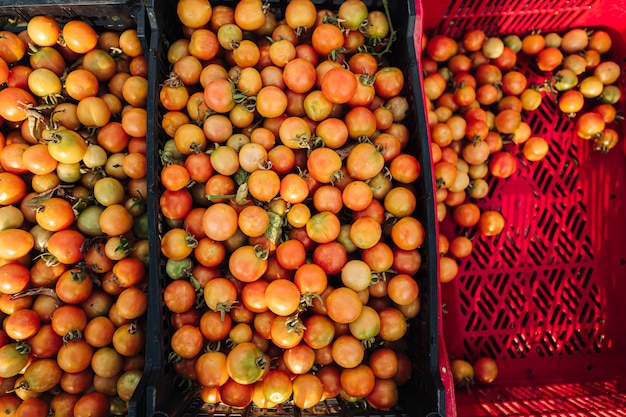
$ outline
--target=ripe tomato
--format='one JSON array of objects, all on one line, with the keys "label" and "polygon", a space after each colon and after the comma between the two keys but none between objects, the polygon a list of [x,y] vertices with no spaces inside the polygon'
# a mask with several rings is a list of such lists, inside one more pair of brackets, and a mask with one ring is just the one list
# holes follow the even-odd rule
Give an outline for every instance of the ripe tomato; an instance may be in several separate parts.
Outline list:
[{"label": "ripe tomato", "polygon": [[243,282],[253,282],[260,278],[266,271],[268,266],[267,253],[263,253],[264,251],[259,248],[249,245],[245,245],[238,248],[230,254],[229,261],[229,269],[235,278]]},{"label": "ripe tomato", "polygon": [[357,80],[352,72],[342,67],[337,67],[329,70],[323,77],[321,85],[321,90],[324,96],[331,102],[337,104],[341,104],[346,103],[353,97],[357,90]]},{"label": "ripe tomato", "polygon": [[269,202],[280,193],[281,181],[277,173],[271,170],[257,170],[252,172],[248,178],[248,190],[251,196],[257,200],[264,202]]},{"label": "ripe tomato", "polygon": [[34,239],[32,235],[26,231],[19,229],[7,229],[0,232],[0,259],[11,261],[13,260],[17,260],[28,254],[34,246]]},{"label": "ripe tomato", "polygon": [[517,170],[517,162],[514,156],[507,152],[499,151],[492,155],[489,164],[489,172],[494,176],[498,178],[507,178],[514,174]]},{"label": "ripe tomato", "polygon": [[8,87],[0,91],[0,116],[6,120],[12,122],[17,122],[25,120],[27,116],[25,110],[20,103],[24,103],[24,105],[32,104],[35,105],[36,101],[32,95],[24,89],[16,87]]},{"label": "ripe tomato", "polygon": [[7,294],[14,294],[19,292],[26,288],[30,281],[30,271],[23,265],[17,262],[10,262],[0,266],[0,292]]},{"label": "ripe tomato", "polygon": [[298,288],[293,282],[286,279],[278,279],[269,283],[265,292],[265,300],[270,311],[280,316],[288,316],[296,311],[300,303],[300,291]]},{"label": "ripe tomato", "polygon": [[202,224],[205,234],[210,238],[219,241],[225,241],[234,235],[238,226],[238,214],[232,207],[224,203],[215,203],[207,208],[203,216]]},{"label": "ripe tomato", "polygon": [[279,369],[269,371],[263,378],[262,389],[263,394],[268,401],[278,404],[282,403],[291,397],[292,391],[292,382],[288,373]]},{"label": "ripe tomato", "polygon": [[442,35],[434,35],[429,41],[426,48],[426,52],[429,57],[438,62],[445,62],[457,53],[458,49],[458,45],[455,40],[449,37]]},{"label": "ripe tomato", "polygon": [[478,230],[486,236],[493,236],[499,234],[504,228],[505,224],[505,220],[501,213],[496,211],[490,210],[482,213],[478,222]]},{"label": "ripe tomato", "polygon": [[345,287],[341,287],[332,290],[326,299],[326,309],[330,318],[336,322],[341,323],[349,323],[357,319],[361,312],[363,304],[357,293],[352,289]]},{"label": "ripe tomato", "polygon": [[373,144],[363,142],[356,145],[350,152],[346,160],[346,167],[351,178],[364,181],[372,178],[378,174],[383,168],[385,161],[381,153],[380,153]]},{"label": "ripe tomato", "polygon": [[315,242],[320,243],[327,243],[333,241],[339,236],[340,226],[340,222],[337,216],[331,212],[325,211],[324,212],[320,212],[312,216],[306,224],[306,232],[309,238]]},{"label": "ripe tomato", "polygon": [[576,123],[576,131],[579,137],[586,139],[592,139],[596,135],[600,134],[604,130],[605,124],[604,119],[598,113],[590,112],[581,115],[578,119]]},{"label": "ripe tomato", "polygon": [[268,359],[263,351],[253,343],[249,342],[245,342],[237,345],[228,353],[226,365],[228,374],[232,380],[241,384],[251,384],[262,378],[269,368]]},{"label": "ripe tomato", "polygon": [[370,393],[366,396],[366,400],[369,405],[377,409],[384,410],[389,410],[397,404],[399,398],[397,386],[396,382],[392,379],[382,379],[376,378],[374,385]]},{"label": "ripe tomato", "polygon": [[360,398],[365,397],[373,390],[375,383],[375,377],[370,367],[364,364],[361,364],[356,367],[348,369],[344,369],[341,373],[340,379],[342,388],[348,396]]},{"label": "ripe tomato", "polygon": [[475,361],[473,367],[475,376],[478,381],[484,383],[492,383],[496,379],[498,374],[498,370],[496,361],[491,358],[481,357]]},{"label": "ripe tomato", "polygon": [[298,375],[293,381],[293,401],[296,406],[304,409],[312,407],[321,400],[323,392],[323,385],[319,378],[315,374],[307,373],[302,375]]},{"label": "ripe tomato", "polygon": [[459,386],[466,386],[472,383],[474,376],[474,371],[472,365],[468,362],[464,360],[460,359],[456,359],[451,362],[451,370],[455,384]]},{"label": "ripe tomato", "polygon": [[522,151],[525,158],[530,161],[538,161],[544,158],[549,150],[549,146],[548,142],[544,139],[540,137],[535,136],[528,139],[523,145]]}]

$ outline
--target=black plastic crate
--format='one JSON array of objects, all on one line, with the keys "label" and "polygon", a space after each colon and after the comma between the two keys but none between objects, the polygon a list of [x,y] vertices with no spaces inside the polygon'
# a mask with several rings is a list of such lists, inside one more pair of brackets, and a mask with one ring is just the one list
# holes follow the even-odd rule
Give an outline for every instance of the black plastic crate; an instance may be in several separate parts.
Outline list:
[{"label": "black plastic crate", "polygon": [[[146,9],[142,0],[92,0],[88,1],[74,0],[62,2],[58,0],[18,0],[14,1],[0,0],[0,29],[18,32],[25,30],[28,22],[33,16],[44,15],[54,16],[61,25],[70,20],[77,19],[84,20],[99,32],[109,30],[122,32],[127,29],[136,29],[145,55],[147,58],[149,29],[146,25]],[[144,376],[128,405],[128,417],[142,416],[145,402],[145,387],[147,383],[147,375],[152,368],[147,363],[144,369]]]},{"label": "black plastic crate", "polygon": [[[340,399],[330,399],[309,410],[301,410],[291,406],[280,406],[274,409],[260,410],[252,405],[244,409],[207,405],[201,402],[194,391],[185,391],[176,384],[176,375],[167,360],[172,330],[168,312],[162,301],[162,292],[168,280],[158,242],[166,226],[160,217],[158,205],[161,188],[159,182],[160,164],[159,149],[168,138],[161,128],[162,111],[159,107],[159,86],[171,71],[166,56],[168,44],[182,37],[182,28],[176,14],[176,0],[151,0],[146,9],[151,29],[149,55],[148,130],[148,211],[150,222],[150,276],[146,365],[151,367],[146,393],[146,416],[188,417],[197,416],[303,415],[346,416],[444,416],[446,407],[444,386],[440,373],[440,360],[446,360],[439,353],[439,289],[434,186],[422,87],[414,41],[415,30],[421,31],[421,24],[416,28],[416,21],[421,23],[421,13],[417,15],[414,0],[389,0],[394,27],[399,32],[389,57],[391,64],[403,69],[407,78],[404,95],[409,100],[411,115],[405,121],[411,133],[410,150],[418,159],[422,167],[420,177],[414,185],[419,202],[415,215],[426,228],[426,240],[420,249],[422,256],[422,267],[415,277],[420,287],[421,311],[411,324],[408,340],[411,345],[410,353],[414,368],[412,380],[400,388],[400,401],[397,407],[387,412],[369,409],[360,409]],[[312,0],[318,7],[336,10],[343,0]],[[284,10],[288,0],[268,0],[272,9]],[[370,9],[383,9],[381,0],[364,0]],[[211,1],[212,5],[224,4],[234,7],[238,1]]]}]

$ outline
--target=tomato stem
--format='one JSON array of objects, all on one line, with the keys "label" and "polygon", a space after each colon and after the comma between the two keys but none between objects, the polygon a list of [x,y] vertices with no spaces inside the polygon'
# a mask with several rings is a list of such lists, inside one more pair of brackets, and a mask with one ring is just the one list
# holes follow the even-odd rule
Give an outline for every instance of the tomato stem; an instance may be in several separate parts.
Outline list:
[{"label": "tomato stem", "polygon": [[22,291],[11,295],[10,300],[13,300],[28,296],[37,295],[45,295],[51,297],[55,299],[58,306],[59,300],[57,295],[54,289],[46,287],[39,287],[37,288],[33,288]]},{"label": "tomato stem", "polygon": [[177,353],[173,351],[169,353],[168,358],[168,362],[174,364],[182,362],[183,358]]},{"label": "tomato stem", "polygon": [[74,330],[70,330],[67,334],[63,336],[63,343],[66,344],[70,342],[74,342],[82,338],[82,332],[78,329],[72,329]]},{"label": "tomato stem", "polygon": [[254,246],[255,255],[256,255],[258,259],[265,260],[269,259],[269,249],[267,248],[263,248],[262,245],[258,244]]},{"label": "tomato stem", "polygon": [[28,354],[31,352],[31,347],[24,341],[18,341],[15,348],[17,352],[23,355]]},{"label": "tomato stem", "polygon": [[178,374],[174,376],[174,385],[179,388],[180,388],[184,391],[182,392],[187,392],[193,389],[194,387],[194,382],[189,378]]},{"label": "tomato stem", "polygon": [[220,313],[221,321],[224,322],[225,318],[225,314],[231,310],[238,302],[237,300],[231,302],[227,302],[217,303],[215,311],[219,312]]},{"label": "tomato stem", "polygon": [[185,240],[186,246],[190,248],[194,248],[198,246],[198,240],[194,237],[196,236],[192,235],[186,228],[185,233]]}]

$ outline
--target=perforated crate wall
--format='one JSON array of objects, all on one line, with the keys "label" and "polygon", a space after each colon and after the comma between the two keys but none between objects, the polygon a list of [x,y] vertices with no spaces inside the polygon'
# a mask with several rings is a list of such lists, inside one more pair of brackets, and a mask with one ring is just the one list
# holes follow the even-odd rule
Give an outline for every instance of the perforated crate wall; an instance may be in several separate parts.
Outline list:
[{"label": "perforated crate wall", "polygon": [[[473,238],[474,252],[459,262],[459,275],[455,281],[442,285],[442,298],[446,312],[443,321],[446,344],[451,359],[457,357],[472,361],[483,355],[498,360],[500,375],[492,387],[476,386],[469,391],[457,390],[458,413],[462,416],[538,415],[545,416],[626,416],[626,304],[624,300],[626,293],[626,157],[617,149],[605,155],[592,151],[591,143],[574,135],[574,121],[563,116],[549,95],[545,95],[538,111],[523,116],[535,135],[544,137],[550,144],[549,156],[539,162],[527,162],[516,145],[505,146],[518,159],[518,173],[506,180],[491,179],[489,196],[477,202],[481,208],[499,210],[508,223],[500,235],[488,238],[445,222],[439,230],[450,237],[464,233]],[[456,1],[433,4],[424,2],[426,31],[458,37],[468,29],[484,29],[488,35],[525,34],[536,28],[544,33],[566,30],[571,27],[602,28],[610,32],[614,42],[611,57],[623,66],[626,53],[624,41],[626,9],[625,1],[616,2],[585,0],[559,1]],[[518,69],[527,75],[529,82],[541,82],[546,78],[530,59],[518,59]],[[620,135],[626,136],[622,125]]]}]

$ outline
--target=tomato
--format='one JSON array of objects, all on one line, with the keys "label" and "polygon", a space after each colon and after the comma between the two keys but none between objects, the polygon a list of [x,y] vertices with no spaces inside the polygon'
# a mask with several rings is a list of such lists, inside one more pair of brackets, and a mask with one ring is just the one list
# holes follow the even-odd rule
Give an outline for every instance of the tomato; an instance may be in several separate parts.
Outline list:
[{"label": "tomato", "polygon": [[263,251],[249,245],[244,245],[232,252],[229,259],[229,269],[235,278],[243,282],[250,282],[255,281],[261,277],[266,272],[268,264],[267,257],[267,253],[263,254]]},{"label": "tomato", "polygon": [[251,196],[257,200],[264,202],[269,202],[280,193],[281,180],[277,173],[271,170],[257,170],[252,172],[248,178],[248,190]]},{"label": "tomato", "polygon": [[210,238],[219,241],[225,241],[234,235],[238,226],[238,215],[232,207],[223,203],[216,203],[207,208],[204,214],[202,222],[204,233]]},{"label": "tomato", "polygon": [[263,394],[267,400],[277,404],[281,404],[290,398],[292,393],[292,382],[288,373],[282,370],[276,369],[270,371],[264,376],[262,384],[262,390]]},{"label": "tomato", "polygon": [[586,78],[580,82],[579,86],[579,90],[585,98],[595,98],[599,96],[603,91],[604,85],[602,81],[599,77],[593,75]]},{"label": "tomato", "polygon": [[574,115],[581,110],[584,104],[584,96],[579,91],[575,90],[570,90],[560,95],[558,103],[561,111],[570,115]]},{"label": "tomato", "polygon": [[548,72],[553,70],[561,65],[563,58],[563,54],[558,48],[554,47],[549,47],[540,51],[537,56],[537,62],[538,68],[542,71]]},{"label": "tomato", "polygon": [[92,392],[81,396],[76,402],[73,411],[75,417],[104,417],[108,415],[110,407],[110,399],[104,394],[96,392]]},{"label": "tomato", "polygon": [[520,72],[516,71],[510,71],[503,75],[502,80],[502,90],[504,94],[508,95],[512,95],[516,96],[520,94],[526,89],[527,85],[527,80],[525,75]]},{"label": "tomato", "polygon": [[546,140],[540,137],[535,136],[528,139],[524,144],[522,150],[525,158],[530,161],[537,161],[543,159],[549,151],[549,145]]},{"label": "tomato", "polygon": [[340,104],[346,103],[353,97],[357,90],[357,80],[352,72],[342,67],[331,68],[324,76],[321,85],[321,90],[325,98],[331,102],[331,103]]},{"label": "tomato", "polygon": [[300,300],[300,291],[296,285],[291,281],[284,279],[278,279],[269,283],[265,292],[265,299],[269,310],[278,315],[283,316],[287,316],[295,312],[299,306]]},{"label": "tomato", "polygon": [[347,261],[347,252],[343,245],[338,242],[329,242],[317,245],[313,253],[313,261],[318,265],[328,274],[332,275],[340,272]]},{"label": "tomato", "polygon": [[74,304],[78,304],[86,300],[91,293],[93,286],[93,282],[86,272],[77,269],[72,269],[63,273],[59,278],[56,283],[55,291],[61,300],[67,303]]},{"label": "tomato", "polygon": [[576,28],[578,29],[572,29],[565,33],[562,38],[560,47],[563,52],[570,54],[580,51],[586,48],[588,44],[589,40],[588,36],[585,30]]},{"label": "tomato", "polygon": [[431,100],[435,100],[439,98],[444,94],[447,84],[445,79],[440,73],[436,72],[428,75],[424,80],[424,90],[427,98]]},{"label": "tomato", "polygon": [[519,126],[521,122],[521,114],[515,110],[509,109],[505,109],[498,113],[495,119],[495,124],[496,128],[500,133],[505,134],[510,134],[514,133]]},{"label": "tomato", "polygon": [[52,388],[61,380],[62,372],[55,359],[38,359],[29,365],[24,374],[24,380],[25,386],[28,390],[36,392],[44,392]]},{"label": "tomato", "polygon": [[477,224],[480,217],[480,210],[476,204],[472,203],[466,203],[458,206],[454,209],[453,214],[453,218],[456,224],[462,227],[471,227]]},{"label": "tomato", "polygon": [[504,50],[504,42],[500,38],[494,37],[490,37],[485,40],[481,49],[482,53],[489,59],[497,59],[503,54]]},{"label": "tomato", "polygon": [[409,275],[405,274],[399,274],[392,277],[387,284],[387,291],[389,296],[393,302],[399,305],[408,305],[416,299],[419,294],[419,288],[416,281]]},{"label": "tomato", "polygon": [[26,50],[26,46],[23,40],[19,36],[12,32],[8,31],[0,31],[0,57],[5,61],[10,64],[15,63],[20,60],[25,54]]},{"label": "tomato", "polygon": [[144,349],[145,343],[145,330],[134,323],[127,324],[124,324],[118,327],[113,336],[112,342],[113,346],[117,352],[125,356],[132,356],[138,354]]},{"label": "tomato", "polygon": [[357,319],[361,312],[363,304],[357,293],[352,289],[345,287],[340,287],[331,291],[326,300],[326,308],[329,317],[336,322],[341,323],[349,323]]},{"label": "tomato", "polygon": [[504,217],[500,213],[496,211],[489,210],[483,212],[480,216],[477,226],[478,226],[478,230],[486,236],[493,236],[499,234],[503,230],[505,225],[505,221]]},{"label": "tomato", "polygon": [[349,330],[352,335],[359,340],[371,340],[379,334],[380,328],[380,320],[377,312],[371,306],[364,305],[359,316],[353,321],[349,323]]},{"label": "tomato", "polygon": [[382,169],[384,165],[384,158],[374,145],[364,142],[356,145],[350,152],[346,161],[346,167],[351,178],[364,181],[375,177]]},{"label": "tomato", "polygon": [[457,53],[458,49],[458,45],[455,40],[449,37],[442,35],[434,35],[429,41],[426,50],[427,55],[434,60],[438,62],[445,62]]},{"label": "tomato", "polygon": [[336,239],[339,234],[340,226],[340,222],[336,215],[327,211],[320,212],[312,216],[306,224],[306,232],[309,238],[318,243],[327,243]]},{"label": "tomato", "polygon": [[236,299],[237,297],[236,288],[232,282],[224,278],[215,278],[206,283],[204,287],[204,298],[207,305],[211,310],[223,312],[228,310]]},{"label": "tomato", "polygon": [[489,172],[496,177],[501,178],[507,178],[514,174],[517,170],[517,162],[514,156],[507,152],[500,151],[493,154],[489,162]]},{"label": "tomato", "polygon": [[198,327],[191,325],[184,325],[173,332],[170,344],[172,348],[172,351],[183,358],[190,359],[196,357],[202,349],[204,340],[202,333]]},{"label": "tomato", "polygon": [[368,362],[370,367],[377,378],[386,379],[392,378],[397,374],[399,366],[398,362],[398,358],[395,351],[389,348],[383,347],[372,352]]},{"label": "tomato", "polygon": [[475,378],[480,382],[485,383],[492,383],[497,377],[498,373],[498,369],[496,361],[491,358],[481,357],[475,361],[473,366]]},{"label": "tomato", "polygon": [[619,140],[619,136],[617,132],[613,129],[609,128],[605,128],[601,136],[594,139],[594,149],[599,151],[605,153],[616,146]]},{"label": "tomato", "polygon": [[10,343],[0,347],[0,376],[3,378],[9,378],[15,376],[25,367],[29,360],[29,356],[27,353],[20,349],[18,343]]},{"label": "tomato", "polygon": [[590,112],[581,115],[576,122],[576,131],[579,137],[586,139],[591,139],[600,134],[604,130],[605,124],[604,119],[598,113]]},{"label": "tomato", "polygon": [[19,229],[8,229],[0,232],[0,259],[11,261],[20,259],[21,258],[30,252],[34,245],[34,239],[32,235],[26,231]]},{"label": "tomato", "polygon": [[391,341],[396,341],[401,339],[407,332],[407,324],[403,314],[397,309],[392,307],[388,307],[379,312],[380,322],[380,329],[379,336],[382,340]]},{"label": "tomato", "polygon": [[112,269],[114,279],[120,287],[125,288],[139,284],[145,278],[146,272],[144,265],[140,259],[131,257],[127,257],[116,262]]},{"label": "tomato", "polygon": [[384,379],[376,378],[374,385],[370,393],[366,396],[366,400],[369,405],[376,409],[385,410],[389,410],[397,404],[399,397],[397,386],[396,382],[392,379]]},{"label": "tomato", "polygon": [[30,271],[22,264],[15,262],[11,262],[0,266],[0,292],[7,294],[14,294],[19,292],[26,288],[30,281]]},{"label": "tomato", "polygon": [[594,50],[601,54],[608,52],[611,48],[612,44],[612,40],[609,34],[604,31],[598,30],[593,32],[588,42],[588,50]]},{"label": "tomato", "polygon": [[37,397],[28,397],[17,407],[15,415],[19,417],[24,416],[42,417],[46,416],[49,411],[49,407],[47,402]]},{"label": "tomato", "polygon": [[8,416],[14,416],[17,409],[22,402],[20,398],[14,395],[2,395],[0,398],[0,410]]},{"label": "tomato", "polygon": [[321,400],[323,392],[323,385],[319,378],[315,374],[307,373],[302,375],[298,375],[293,381],[293,397],[294,405],[303,409],[312,407]]},{"label": "tomato", "polygon": [[229,376],[236,382],[243,384],[251,384],[262,378],[269,365],[268,360],[263,351],[253,343],[249,342],[244,342],[236,346],[228,353],[226,365]]},{"label": "tomato", "polygon": [[6,121],[17,122],[25,120],[27,116],[24,105],[32,104],[36,104],[35,98],[28,92],[22,88],[12,87],[8,87],[0,91],[0,116],[4,118]]},{"label": "tomato", "polygon": [[359,398],[366,397],[373,390],[375,383],[375,377],[371,369],[366,364],[361,364],[354,368],[348,369],[344,369],[341,373],[340,379],[342,388],[348,396]]},{"label": "tomato", "polygon": [[51,156],[60,163],[73,164],[81,161],[85,155],[87,150],[87,146],[84,140],[77,132],[66,129],[59,129],[48,133],[44,132],[43,137],[48,143],[48,150]]},{"label": "tomato", "polygon": [[451,370],[455,384],[459,386],[467,386],[472,383],[474,376],[474,370],[471,364],[464,360],[460,359],[456,359],[451,362]]}]

